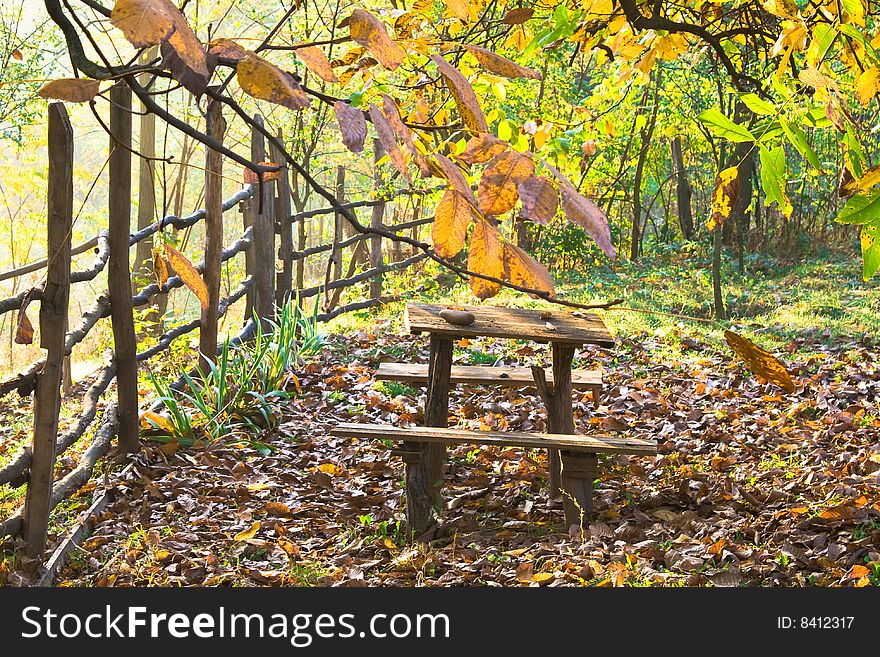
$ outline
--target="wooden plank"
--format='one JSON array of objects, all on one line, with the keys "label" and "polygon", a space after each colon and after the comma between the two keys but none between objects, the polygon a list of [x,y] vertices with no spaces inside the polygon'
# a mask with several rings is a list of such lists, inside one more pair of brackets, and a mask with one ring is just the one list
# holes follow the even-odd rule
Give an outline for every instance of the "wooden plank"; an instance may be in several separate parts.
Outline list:
[{"label": "wooden plank", "polygon": [[[292,199],[290,188],[290,173],[283,152],[274,143],[270,143],[270,151],[273,161],[280,164],[284,164],[277,186],[277,195],[276,216],[279,220],[280,227],[279,250],[279,257],[282,261],[282,270],[278,273],[276,281],[276,308],[280,310],[292,296],[292,287],[294,274],[293,267],[293,226],[290,220]],[[277,135],[278,141],[283,143],[283,132],[279,127]]]},{"label": "wooden plank", "polygon": [[49,161],[47,200],[47,251],[49,263],[39,316],[41,347],[47,350],[46,361],[38,376],[34,402],[34,433],[32,457],[23,518],[27,556],[41,559],[46,545],[61,398],[60,393],[70,286],[71,234],[73,211],[73,132],[64,103],[52,103],[49,107],[48,135]]},{"label": "wooden plank", "polygon": [[[221,278],[223,239],[223,217],[222,206],[223,160],[222,155],[214,149],[206,148],[205,188],[205,265],[202,276],[208,292],[208,306],[201,312],[200,325],[200,341],[199,345],[200,359],[216,362],[218,335],[219,306],[221,294]],[[222,145],[226,129],[226,123],[222,115],[222,104],[214,99],[207,105],[207,128],[209,135]]]},{"label": "wooden plank", "polygon": [[[405,313],[405,325],[408,331],[418,334],[424,332],[441,334],[459,338],[468,338],[480,336],[562,343],[575,345],[594,344],[606,347],[613,347],[614,341],[603,321],[595,314],[564,312],[556,310],[519,309],[494,306],[451,306],[436,304],[408,304]],[[477,319],[470,326],[459,326],[447,322],[439,316],[440,311],[452,307],[472,312]]]},{"label": "wooden plank", "polygon": [[657,445],[651,441],[633,438],[625,438],[607,435],[546,434],[519,432],[491,432],[431,427],[398,427],[390,425],[345,423],[339,423],[330,433],[336,436],[366,439],[387,438],[404,441],[461,444],[485,444],[544,449],[551,447],[573,451],[630,454],[657,454]]},{"label": "wooden plank", "polygon": [[[508,387],[535,386],[532,370],[526,367],[508,366],[469,366],[452,366],[451,371],[450,385],[495,385]],[[380,363],[376,375],[376,379],[414,383],[426,383],[428,374],[428,365],[424,364],[396,363]],[[602,370],[572,370],[572,384],[574,388],[584,389],[602,386]],[[545,374],[548,384],[553,385],[554,380],[551,369],[545,369]]]},{"label": "wooden plank", "polygon": [[[275,185],[274,181],[264,179],[262,184],[257,183],[257,193],[252,197],[253,243],[254,268],[255,288],[254,311],[264,321],[274,319],[275,289],[275,266],[274,191]],[[265,140],[262,133],[254,126],[251,136],[251,149],[250,158],[253,163],[266,162]],[[258,114],[254,116],[254,123],[260,127],[264,127],[263,117]]]},{"label": "wooden plank", "polygon": [[132,131],[131,90],[125,83],[119,82],[111,88],[110,118],[109,199],[109,241],[108,286],[111,305],[111,318],[114,340],[114,350],[117,362],[117,394],[119,421],[119,447],[121,452],[138,452],[140,447],[139,436],[136,345],[132,307],[129,254],[131,222],[131,153]]}]

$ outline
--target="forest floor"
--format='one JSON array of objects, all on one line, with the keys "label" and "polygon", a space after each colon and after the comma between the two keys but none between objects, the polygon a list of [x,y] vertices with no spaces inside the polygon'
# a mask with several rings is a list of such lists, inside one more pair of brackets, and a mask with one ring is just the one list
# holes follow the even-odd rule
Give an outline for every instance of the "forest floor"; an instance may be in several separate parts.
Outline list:
[{"label": "forest floor", "polygon": [[[757,380],[729,353],[718,328],[665,316],[610,312],[604,316],[618,340],[613,349],[587,348],[579,353],[575,366],[604,368],[606,387],[598,410],[586,394],[575,401],[578,431],[603,431],[658,441],[659,454],[651,457],[602,457],[596,489],[596,518],[584,532],[565,527],[561,510],[548,508],[544,452],[463,446],[450,449],[440,522],[414,543],[404,531],[403,466],[383,441],[360,442],[328,436],[336,422],[420,423],[424,390],[375,381],[371,374],[380,361],[426,362],[427,340],[402,334],[398,308],[336,322],[323,351],[296,371],[300,392],[279,408],[278,427],[260,439],[272,450],[268,457],[241,443],[178,451],[150,442],[124,477],[110,473],[106,483],[118,494],[58,579],[61,586],[196,585],[434,586],[443,585],[562,586],[863,586],[880,585],[880,349],[871,334],[880,301],[876,287],[861,283],[852,262],[796,266],[727,288],[735,329],[782,356],[799,388],[790,395]],[[665,271],[625,269],[561,288],[567,299],[626,298],[627,305],[705,317],[706,284],[680,266]],[[451,420],[464,428],[544,431],[544,415],[534,390],[457,388],[450,401]],[[456,363],[526,364],[548,360],[544,346],[483,339],[456,344]],[[65,510],[71,516],[89,503],[89,491]]]}]

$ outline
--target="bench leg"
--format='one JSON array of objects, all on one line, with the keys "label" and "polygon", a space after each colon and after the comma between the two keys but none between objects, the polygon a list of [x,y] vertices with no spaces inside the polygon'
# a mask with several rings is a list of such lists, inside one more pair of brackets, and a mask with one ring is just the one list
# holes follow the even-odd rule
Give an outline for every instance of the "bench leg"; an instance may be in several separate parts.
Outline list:
[{"label": "bench leg", "polygon": [[548,494],[551,507],[559,508],[562,501],[561,482],[561,462],[559,450],[553,449],[548,449],[548,477],[549,489]]},{"label": "bench leg", "polygon": [[428,456],[427,451],[428,444],[406,442],[401,450],[396,451],[402,458],[405,464],[406,476],[405,494],[406,502],[406,517],[409,531],[417,535],[423,533],[427,528],[431,520],[435,494],[435,487],[427,475],[425,464]]},{"label": "bench leg", "polygon": [[593,482],[597,476],[598,466],[597,454],[562,451],[561,457],[562,463],[561,479],[563,502],[566,526],[577,525],[584,527],[588,526],[592,512]]}]

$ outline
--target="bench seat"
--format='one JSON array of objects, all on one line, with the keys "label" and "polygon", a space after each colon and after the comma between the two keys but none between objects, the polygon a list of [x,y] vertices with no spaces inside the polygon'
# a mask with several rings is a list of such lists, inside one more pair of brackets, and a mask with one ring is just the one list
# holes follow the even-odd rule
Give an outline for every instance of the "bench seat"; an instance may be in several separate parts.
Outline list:
[{"label": "bench seat", "polygon": [[[504,366],[451,366],[450,385],[495,385],[511,387],[526,387],[535,385],[531,369],[526,367]],[[376,379],[426,385],[428,378],[428,365],[390,362],[380,363],[376,375]],[[594,404],[597,406],[602,387],[602,370],[572,370],[572,385],[574,389],[590,390]],[[544,369],[548,385],[553,385],[553,377],[551,369]]]}]

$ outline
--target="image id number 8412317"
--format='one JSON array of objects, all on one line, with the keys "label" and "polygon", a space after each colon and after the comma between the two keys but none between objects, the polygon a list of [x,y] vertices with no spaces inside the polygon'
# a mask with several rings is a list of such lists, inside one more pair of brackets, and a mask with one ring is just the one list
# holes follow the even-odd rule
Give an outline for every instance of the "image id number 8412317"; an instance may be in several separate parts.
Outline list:
[{"label": "image id number 8412317", "polygon": [[777,629],[852,629],[855,617],[853,616],[803,616],[799,617],[781,616],[777,616]]}]

